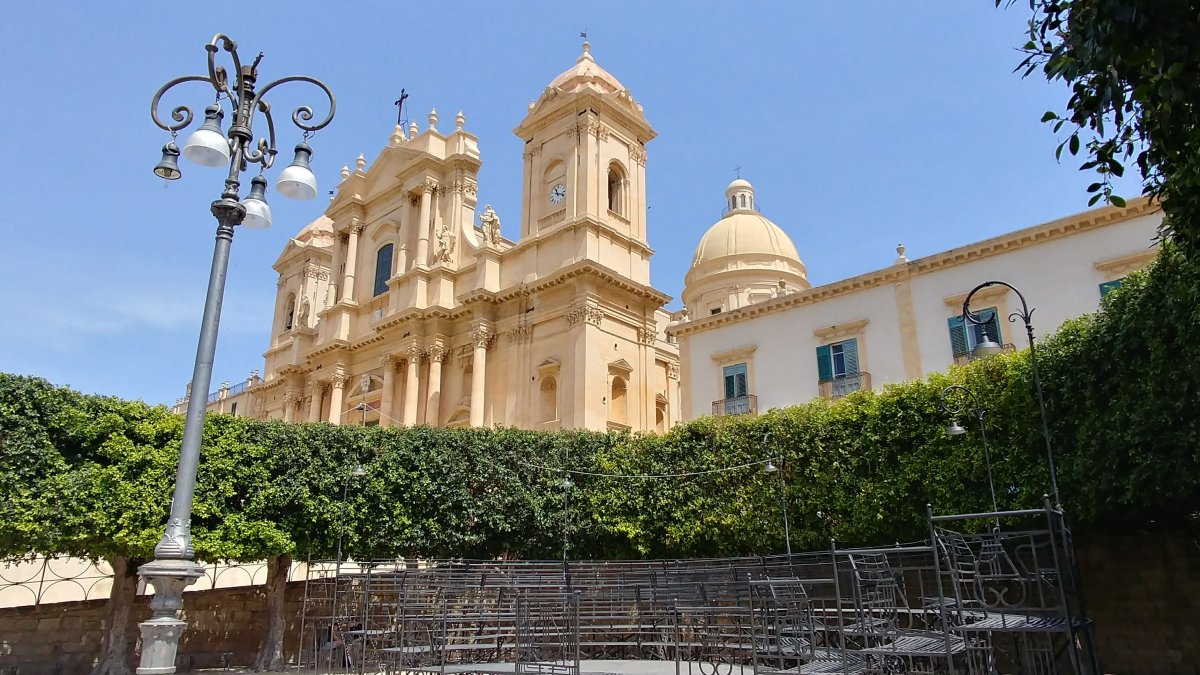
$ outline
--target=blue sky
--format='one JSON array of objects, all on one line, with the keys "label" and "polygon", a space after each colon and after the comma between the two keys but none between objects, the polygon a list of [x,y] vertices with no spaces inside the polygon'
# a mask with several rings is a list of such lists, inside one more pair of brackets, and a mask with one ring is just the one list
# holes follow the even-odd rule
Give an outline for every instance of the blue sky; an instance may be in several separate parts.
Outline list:
[{"label": "blue sky", "polygon": [[[370,161],[386,143],[396,118],[393,102],[403,86],[418,121],[436,106],[445,126],[461,108],[484,153],[479,198],[503,216],[506,236],[517,237],[522,144],[511,132],[542,88],[579,56],[579,31],[588,30],[595,59],[633,91],[660,136],[648,146],[649,233],[654,285],[677,298],[697,240],[722,213],[723,191],[738,166],[756,188],[758,206],[793,237],[815,286],[890,264],[900,241],[916,257],[1084,210],[1091,176],[1053,158],[1055,139],[1039,117],[1066,102],[1066,88],[1013,74],[1027,13],[1019,7],[997,11],[990,0],[879,2],[462,2],[445,3],[113,3],[18,3],[8,8],[0,33],[7,99],[0,120],[0,184],[8,196],[0,220],[7,269],[1,277],[0,371],[37,375],[83,390],[169,404],[180,395],[191,373],[215,226],[207,207],[220,193],[223,171],[183,163],[184,178],[168,185],[150,173],[168,136],[150,122],[148,107],[155,89],[174,76],[205,72],[205,43],[218,31],[238,40],[244,60],[263,50],[260,81],[299,73],[323,79],[339,97],[336,120],[311,141],[322,194],[336,185],[341,167],[363,152]],[[237,382],[263,363],[277,277],[270,267],[290,235],[320,214],[326,199],[294,203],[268,191],[276,226],[268,231],[240,230],[235,237],[214,377]],[[301,103],[322,104],[317,91],[296,86],[275,90],[280,144],[286,154],[299,137],[283,114]],[[195,84],[167,102],[203,108],[213,94]]]}]

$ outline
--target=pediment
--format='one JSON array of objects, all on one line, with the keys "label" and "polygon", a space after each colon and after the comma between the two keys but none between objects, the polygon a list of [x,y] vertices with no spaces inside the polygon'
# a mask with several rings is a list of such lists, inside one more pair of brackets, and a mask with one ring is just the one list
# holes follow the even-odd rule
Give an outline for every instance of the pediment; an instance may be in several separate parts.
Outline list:
[{"label": "pediment", "polygon": [[632,373],[633,368],[626,360],[622,358],[608,364],[609,370],[628,374]]}]

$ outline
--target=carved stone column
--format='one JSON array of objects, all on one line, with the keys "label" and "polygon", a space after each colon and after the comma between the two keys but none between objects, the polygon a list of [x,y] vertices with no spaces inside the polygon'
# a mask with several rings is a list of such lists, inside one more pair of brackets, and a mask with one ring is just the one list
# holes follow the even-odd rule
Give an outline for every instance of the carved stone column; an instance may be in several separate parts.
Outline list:
[{"label": "carved stone column", "polygon": [[383,379],[380,409],[380,426],[392,426],[394,422],[394,376],[398,360],[394,355],[388,354],[381,359],[383,367]]},{"label": "carved stone column", "polygon": [[356,218],[351,228],[347,247],[345,268],[341,298],[343,302],[354,302],[355,276],[359,243],[359,239],[364,227]]},{"label": "carved stone column", "polygon": [[324,386],[322,382],[313,379],[310,385],[312,390],[308,417],[308,422],[313,423],[320,421],[320,415],[323,399]]},{"label": "carved stone column", "polygon": [[440,400],[442,381],[442,364],[449,353],[441,343],[434,343],[428,350],[427,354],[430,362],[429,375],[429,381],[427,387],[426,423],[432,426],[440,426]]},{"label": "carved stone column", "polygon": [[431,234],[431,206],[433,194],[438,185],[431,181],[427,181],[422,190],[417,227],[418,236],[415,265],[420,268],[428,268],[429,260],[429,242]]},{"label": "carved stone column", "polygon": [[406,353],[408,364],[406,376],[404,406],[402,421],[407,426],[414,426],[417,422],[420,364],[420,358],[423,350],[417,345],[412,345],[407,348]]},{"label": "carved stone column", "polygon": [[471,340],[473,347],[473,355],[471,389],[470,425],[476,427],[483,426],[484,420],[486,357],[486,352],[493,335],[492,327],[488,324],[483,322],[477,322],[471,334]]},{"label": "carved stone column", "polygon": [[341,424],[344,390],[344,386],[350,378],[340,369],[332,375],[331,380],[330,409],[327,422],[337,425]]},{"label": "carved stone column", "polygon": [[150,619],[139,624],[142,640],[141,662],[136,670],[137,675],[168,675],[176,671],[175,664],[179,639],[188,624],[179,618],[179,611],[182,607],[182,591],[203,575],[203,566],[189,560],[173,559],[151,561],[138,569],[138,575],[156,591],[151,601],[152,614]]}]

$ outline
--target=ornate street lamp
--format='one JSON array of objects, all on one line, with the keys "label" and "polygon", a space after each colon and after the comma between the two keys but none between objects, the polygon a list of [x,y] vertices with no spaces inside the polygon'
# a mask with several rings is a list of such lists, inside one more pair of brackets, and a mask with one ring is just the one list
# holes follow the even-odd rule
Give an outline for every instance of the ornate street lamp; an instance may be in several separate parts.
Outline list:
[{"label": "ornate street lamp", "polygon": [[[1053,496],[1056,505],[1062,507],[1058,487],[1055,461],[1053,453],[1046,409],[1037,361],[1036,350],[1031,319],[1033,310],[1029,308],[1023,295],[1012,285],[1003,281],[993,280],[978,285],[967,294],[963,302],[962,315],[965,325],[982,325],[989,322],[978,317],[970,311],[970,301],[974,294],[982,289],[997,285],[1006,287],[1017,295],[1021,304],[1021,310],[1010,314],[1009,321],[1014,322],[1019,318],[1023,321],[1027,334],[1033,377],[1039,408]],[[987,356],[1003,351],[1001,346],[985,334],[984,340],[976,345],[973,353],[977,356]]]},{"label": "ornate street lamp", "polygon": [[[954,436],[964,435],[968,431],[958,423],[958,415],[965,413],[969,413],[977,419],[981,435],[989,490],[993,513],[998,512],[989,449],[984,422],[985,410],[979,402],[973,391],[961,385],[951,385],[944,388],[941,394],[941,403],[944,410],[951,415],[951,423],[946,430],[947,435]],[[960,394],[961,402],[955,403],[953,394]],[[999,527],[999,521],[997,516],[996,526]]]},{"label": "ornate street lamp", "polygon": [[[775,464],[774,459],[769,459],[763,469],[763,473],[777,473],[779,478],[780,486],[780,498],[785,538],[786,552],[790,560],[792,553],[790,541],[790,530],[787,506],[786,487],[784,473],[782,469],[783,465],[783,456],[779,456],[779,466]],[[770,435],[770,431],[764,435],[763,444],[764,449]]]},{"label": "ornate street lamp", "polygon": [[[304,139],[328,125],[335,113],[335,100],[327,85],[308,76],[286,76],[255,91],[261,52],[251,65],[242,65],[235,41],[219,33],[206,45],[208,74],[183,76],[169,81],[155,93],[150,107],[153,123],[172,134],[153,173],[169,181],[182,176],[178,163],[179,155],[204,166],[229,166],[221,196],[210,205],[218,224],[213,258],[190,390],[207,393],[210,384],[233,230],[238,225],[262,228],[270,226],[271,214],[265,199],[266,180],[261,173],[272,167],[277,151],[274,122],[266,95],[280,84],[296,81],[314,84],[329,98],[329,113],[315,124],[312,107],[300,106],[292,114],[292,122],[304,132]],[[174,672],[178,640],[187,623],[178,618],[184,588],[200,577],[202,568],[193,562],[194,552],[190,530],[190,519],[206,406],[195,396],[187,410],[171,510],[166,531],[155,548],[155,559],[139,568],[139,575],[155,588],[151,619],[141,624],[142,652],[138,674],[166,675]],[[205,109],[203,124],[187,138],[181,151],[175,142],[176,135],[194,121],[191,108],[181,105],[171,110],[169,123],[157,114],[162,95],[178,84],[203,81],[215,90],[215,101]],[[296,147],[296,159],[282,172],[277,189],[287,197],[310,198],[316,195],[316,179],[307,163],[312,149],[303,142]],[[239,195],[241,174],[257,163],[261,174],[252,179],[252,189],[243,201]],[[267,123],[267,134],[255,143],[252,128],[256,113],[260,113]],[[215,61],[221,49],[232,59],[232,74]],[[232,120],[227,132],[221,128],[227,107]]]}]

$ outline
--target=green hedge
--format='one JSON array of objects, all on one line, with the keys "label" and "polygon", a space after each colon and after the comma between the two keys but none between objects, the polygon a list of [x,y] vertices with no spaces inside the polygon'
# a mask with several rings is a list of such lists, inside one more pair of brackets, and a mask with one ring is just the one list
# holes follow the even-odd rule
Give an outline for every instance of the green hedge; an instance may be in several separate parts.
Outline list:
[{"label": "green hedge", "polygon": [[[701,418],[661,435],[490,429],[376,428],[271,422],[211,415],[206,428],[192,522],[198,558],[251,561],[278,554],[333,556],[340,530],[348,556],[561,557],[566,524],[570,557],[609,558],[736,555],[779,552],[784,548],[778,476],[754,465],[730,471],[705,472],[782,456],[794,549],[823,547],[832,537],[851,545],[923,538],[925,503],[939,512],[974,512],[990,506],[977,430],[949,438],[939,395],[948,383],[966,384],[986,402],[988,435],[1001,508],[1039,506],[1049,484],[1028,351],[992,357],[919,381],[742,418]],[[1107,297],[1101,311],[1069,323],[1038,346],[1065,504],[1077,526],[1140,528],[1193,523],[1200,506],[1200,452],[1196,412],[1200,398],[1200,272],[1170,246],[1153,266]],[[0,556],[35,553],[149,557],[169,507],[183,420],[160,407],[81,394],[33,378],[0,374]],[[342,506],[346,475],[361,456],[369,475],[350,479],[349,500]],[[564,520],[563,466],[586,474],[573,474]],[[618,475],[699,474],[667,478],[613,478]]]}]

